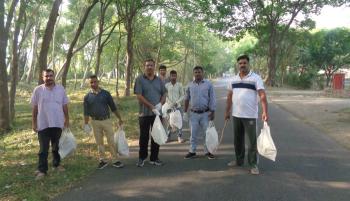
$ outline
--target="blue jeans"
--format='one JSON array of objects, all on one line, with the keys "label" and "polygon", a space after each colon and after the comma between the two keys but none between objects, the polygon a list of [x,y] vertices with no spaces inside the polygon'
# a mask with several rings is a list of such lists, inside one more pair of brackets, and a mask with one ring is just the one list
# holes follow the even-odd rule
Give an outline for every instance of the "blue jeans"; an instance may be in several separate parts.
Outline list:
[{"label": "blue jeans", "polygon": [[208,127],[209,121],[208,112],[200,113],[202,114],[191,112],[190,115],[190,127],[191,131],[190,144],[190,150],[188,150],[192,153],[195,153],[196,151],[198,138],[201,133],[204,137],[204,152],[207,153],[208,153],[207,146],[206,148],[205,141],[205,134],[206,130]]}]

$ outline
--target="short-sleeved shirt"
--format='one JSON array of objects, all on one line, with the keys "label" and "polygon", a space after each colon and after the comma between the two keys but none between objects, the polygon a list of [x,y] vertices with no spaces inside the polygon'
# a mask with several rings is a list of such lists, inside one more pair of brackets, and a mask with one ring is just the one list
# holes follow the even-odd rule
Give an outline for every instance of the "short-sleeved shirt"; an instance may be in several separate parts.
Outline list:
[{"label": "short-sleeved shirt", "polygon": [[190,101],[191,108],[192,110],[201,111],[209,110],[211,111],[215,111],[216,106],[216,102],[214,89],[213,86],[209,80],[203,79],[198,83],[194,81],[191,81],[188,85],[186,90],[185,99]]},{"label": "short-sleeved shirt", "polygon": [[[166,91],[165,86],[161,79],[159,77],[155,76],[153,80],[149,80],[145,75],[141,75],[136,78],[134,88],[134,94],[139,95],[141,95],[148,101],[153,105],[155,105],[159,103],[161,99],[162,96],[165,95]],[[139,106],[139,115],[140,117],[147,116],[154,116],[154,114],[151,109],[150,109],[142,103],[140,101]]]},{"label": "short-sleeved shirt", "polygon": [[84,100],[84,116],[88,116],[98,118],[106,117],[110,118],[110,114],[109,109],[113,112],[117,110],[116,106],[110,93],[104,89],[100,89],[100,91],[96,94],[91,91],[85,95]]},{"label": "short-sleeved shirt", "polygon": [[263,82],[260,76],[254,72],[250,71],[245,77],[241,78],[238,74],[234,76],[227,89],[233,92],[232,99],[232,116],[242,118],[258,118],[258,90],[264,90]]},{"label": "short-sleeved shirt", "polygon": [[55,127],[62,128],[64,127],[64,115],[63,106],[69,103],[69,101],[64,88],[62,85],[57,84],[51,89],[48,88],[43,84],[36,87],[33,92],[31,99],[31,104],[34,108],[34,106],[38,106],[37,127],[38,131],[45,130],[43,129]]}]

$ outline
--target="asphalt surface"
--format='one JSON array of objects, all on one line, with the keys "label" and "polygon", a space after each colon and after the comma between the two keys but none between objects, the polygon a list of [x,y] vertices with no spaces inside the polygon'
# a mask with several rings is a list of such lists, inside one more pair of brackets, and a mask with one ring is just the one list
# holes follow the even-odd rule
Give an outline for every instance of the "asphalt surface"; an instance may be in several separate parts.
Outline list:
[{"label": "asphalt surface", "polygon": [[[260,157],[259,159],[260,175],[251,175],[247,166],[240,168],[231,168],[226,165],[234,158],[232,123],[231,121],[225,130],[224,139],[216,155],[218,159],[210,160],[203,156],[203,146],[199,146],[198,158],[185,160],[183,158],[188,151],[189,146],[188,141],[182,145],[174,141],[160,147],[160,159],[165,162],[164,166],[156,167],[146,163],[142,169],[135,166],[137,159],[138,147],[131,147],[132,155],[122,161],[127,165],[122,169],[117,169],[109,166],[102,170],[98,170],[68,192],[56,197],[56,201],[136,201],[140,200],[145,201],[167,200],[172,201],[293,201],[350,201],[350,151],[342,147],[324,133],[304,123],[275,105],[271,104],[269,106],[271,132],[278,150],[276,162]],[[225,104],[226,88],[226,79],[216,82],[217,108],[215,124],[219,133],[224,125],[223,114]],[[189,140],[189,133],[185,133],[185,138]]]}]

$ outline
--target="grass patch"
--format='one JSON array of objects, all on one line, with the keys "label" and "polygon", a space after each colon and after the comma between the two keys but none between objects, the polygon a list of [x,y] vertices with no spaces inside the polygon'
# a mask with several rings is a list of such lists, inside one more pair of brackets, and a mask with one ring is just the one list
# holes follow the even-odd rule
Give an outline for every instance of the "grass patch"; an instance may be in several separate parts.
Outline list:
[{"label": "grass patch", "polygon": [[[49,166],[48,177],[41,181],[34,181],[34,172],[37,168],[39,144],[37,138],[37,134],[31,130],[31,107],[29,102],[34,85],[29,85],[19,84],[16,97],[16,118],[12,125],[13,129],[0,137],[0,201],[15,200],[37,201],[50,200],[54,197],[70,188],[85,177],[94,172],[97,164],[98,152],[93,137],[85,135],[82,129],[83,123],[83,97],[89,90],[88,88],[78,89],[73,89],[74,81],[69,81],[67,91],[70,101],[69,107],[70,121],[70,127],[78,142],[78,146],[74,155],[62,160],[62,164],[68,169],[65,172],[59,173],[51,169],[51,153],[49,157]],[[138,139],[138,104],[135,97],[120,97],[115,101],[123,119],[126,136],[129,140]],[[103,82],[100,84],[104,89],[109,90],[115,98],[115,80],[111,80],[110,84]],[[117,124],[117,118],[113,115],[112,120]]]}]

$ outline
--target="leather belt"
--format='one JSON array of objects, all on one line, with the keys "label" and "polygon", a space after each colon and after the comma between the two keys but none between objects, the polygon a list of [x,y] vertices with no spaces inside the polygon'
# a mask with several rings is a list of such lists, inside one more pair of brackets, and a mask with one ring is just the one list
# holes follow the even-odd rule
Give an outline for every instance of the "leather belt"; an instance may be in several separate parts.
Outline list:
[{"label": "leather belt", "polygon": [[200,114],[203,113],[210,111],[208,110],[210,109],[202,110],[192,110],[191,108],[191,112]]}]

